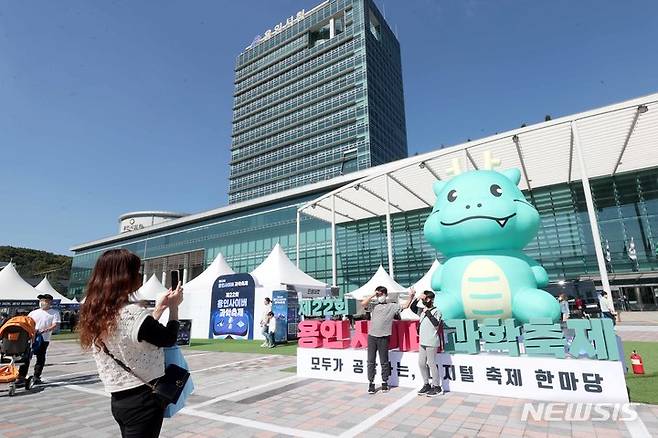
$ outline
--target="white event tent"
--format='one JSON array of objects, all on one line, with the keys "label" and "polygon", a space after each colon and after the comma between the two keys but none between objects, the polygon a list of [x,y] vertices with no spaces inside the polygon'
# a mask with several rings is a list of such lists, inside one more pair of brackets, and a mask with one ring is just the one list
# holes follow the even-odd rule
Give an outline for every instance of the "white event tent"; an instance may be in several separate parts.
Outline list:
[{"label": "white event tent", "polygon": [[[426,290],[432,290],[431,284],[431,280],[434,273],[441,264],[435,259],[429,270],[412,286],[416,292],[416,296],[418,296]],[[418,315],[413,312],[409,309],[405,309],[401,314],[401,320],[417,320],[419,319]],[[424,307],[419,301],[419,307]]]},{"label": "white event tent", "polygon": [[161,296],[167,292],[167,288],[163,286],[154,273],[146,283],[145,283],[135,292],[131,298],[134,301],[146,300],[149,301],[157,301]]},{"label": "white event tent", "polygon": [[395,281],[385,270],[381,264],[376,272],[366,284],[355,290],[344,295],[349,298],[353,298],[357,300],[357,313],[361,313],[366,310],[361,305],[360,300],[362,300],[375,292],[375,287],[382,286],[386,287],[389,295],[389,301],[396,300],[400,293],[405,292],[408,290]]},{"label": "white event tent", "polygon": [[[293,263],[289,259],[281,247],[278,242],[264,261],[250,273],[254,278],[257,287],[273,290],[286,289],[287,284],[304,288],[310,288],[321,289],[322,293],[327,288],[327,284],[315,279],[302,271]],[[325,295],[321,293],[320,296]]]},{"label": "white event tent", "polygon": [[41,293],[25,281],[21,277],[16,270],[13,264],[9,262],[0,272],[0,300],[33,301],[37,300],[37,296]]},{"label": "white event tent", "polygon": [[366,284],[355,290],[346,294],[345,295],[349,298],[354,298],[358,300],[361,300],[374,293],[376,287],[381,286],[386,287],[389,294],[394,293],[399,293],[407,290],[394,280],[385,270],[381,264],[376,272]]},{"label": "white event tent", "polygon": [[302,271],[290,260],[278,242],[263,262],[250,273],[256,284],[254,314],[254,339],[263,339],[261,332],[255,327],[264,311],[264,297],[272,298],[272,292],[276,290],[287,290],[289,286],[294,286],[299,298],[323,297],[330,293],[330,289],[327,284],[315,279]]},{"label": "white event tent", "polygon": [[58,300],[59,298],[61,304],[75,304],[76,302],[64,296],[57,291],[51,284],[48,280],[46,275],[43,279],[35,288],[39,293],[48,294],[52,295],[54,300]]},{"label": "white event tent", "polygon": [[[184,300],[179,309],[179,319],[192,319],[191,338],[208,338],[209,328],[211,299],[213,284],[219,276],[234,274],[233,270],[227,263],[223,255],[219,253],[212,263],[203,272],[193,279],[183,285]],[[168,318],[168,312],[164,312],[160,320],[166,322]]]}]

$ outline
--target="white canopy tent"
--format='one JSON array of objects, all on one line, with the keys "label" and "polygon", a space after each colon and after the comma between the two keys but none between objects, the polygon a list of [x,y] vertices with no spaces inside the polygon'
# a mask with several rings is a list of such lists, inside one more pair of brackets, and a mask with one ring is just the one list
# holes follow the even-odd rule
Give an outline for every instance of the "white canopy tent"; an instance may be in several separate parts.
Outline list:
[{"label": "white canopy tent", "polygon": [[[198,276],[183,285],[184,300],[179,309],[179,317],[182,319],[189,319],[193,320],[191,334],[193,338],[208,338],[209,328],[211,299],[213,284],[219,276],[233,274],[235,273],[225,260],[224,256],[220,253],[216,257],[212,263]],[[164,312],[160,320],[165,322],[168,318],[168,312]]]},{"label": "white canopy tent", "polygon": [[77,303],[61,294],[56,290],[54,288],[48,280],[46,275],[41,282],[34,288],[41,293],[45,294],[49,294],[53,296],[54,300],[58,300],[59,298],[61,304],[73,304]]},{"label": "white canopy tent", "polygon": [[29,301],[33,301],[37,300],[37,296],[41,293],[28,283],[22,279],[16,270],[13,264],[9,262],[0,272],[0,299],[3,300]]},{"label": "white canopy tent", "polygon": [[413,286],[417,293],[419,294],[426,290],[432,290],[431,283],[432,276],[435,272],[441,265],[439,261],[435,259],[430,268],[423,276],[423,277],[416,282]]},{"label": "white canopy tent", "polygon": [[[434,273],[439,267],[441,264],[435,259],[430,268],[412,287],[415,289],[417,296],[421,294],[426,290],[432,290],[431,283],[431,279]],[[408,308],[401,313],[401,319],[406,320],[418,320],[420,317]],[[424,307],[421,302],[418,302],[420,308]],[[401,297],[406,299],[409,297]]]},{"label": "white canopy tent", "polygon": [[385,270],[381,264],[376,272],[366,284],[355,290],[344,295],[347,297],[361,300],[374,293],[376,287],[381,286],[386,287],[389,294],[394,293],[399,293],[408,290],[396,282]]},{"label": "white canopy tent", "polygon": [[[260,319],[265,311],[264,298],[271,298],[274,290],[287,290],[289,286],[294,286],[299,297],[317,297],[326,296],[330,290],[326,283],[317,280],[300,270],[288,257],[278,242],[263,262],[250,273],[254,279],[256,284],[254,314],[255,318]],[[264,339],[260,330],[254,329],[254,339]],[[254,327],[256,328],[259,321],[255,321]]]},{"label": "white canopy tent", "polygon": [[658,93],[651,95],[513,130],[379,166],[378,171],[317,198],[299,208],[297,218],[297,261],[299,257],[300,214],[305,214],[332,224],[332,250],[333,284],[336,284],[336,225],[371,218],[386,216],[389,272],[395,279],[390,215],[432,207],[435,201],[432,188],[434,181],[448,179],[458,169],[471,170],[489,168],[501,164],[506,168],[516,167],[522,170],[521,190],[526,190],[578,180],[582,181],[585,195],[589,220],[603,288],[611,294],[589,182],[592,178],[658,166],[656,147],[658,143]]},{"label": "white canopy tent", "polygon": [[143,284],[133,295],[132,300],[135,301],[144,300],[151,301],[155,301],[159,300],[162,295],[166,293],[168,289],[162,285],[155,274],[153,274],[146,283]]},{"label": "white canopy tent", "polygon": [[328,284],[315,279],[302,271],[293,263],[289,259],[278,242],[264,261],[250,273],[254,277],[257,287],[268,288],[272,290],[285,289],[287,285],[291,285],[304,287],[326,289]]}]

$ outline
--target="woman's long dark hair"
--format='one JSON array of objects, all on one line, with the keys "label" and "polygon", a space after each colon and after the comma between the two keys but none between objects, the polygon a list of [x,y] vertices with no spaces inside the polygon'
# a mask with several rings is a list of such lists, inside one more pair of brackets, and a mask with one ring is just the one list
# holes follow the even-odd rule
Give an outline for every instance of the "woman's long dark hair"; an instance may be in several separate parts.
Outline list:
[{"label": "woman's long dark hair", "polygon": [[141,286],[142,278],[140,273],[141,261],[138,256],[125,249],[112,249],[102,254],[95,266],[88,284],[85,301],[81,306],[79,326],[80,334],[80,344],[83,349],[89,349],[93,344],[100,349],[100,341],[116,328],[118,314],[121,308],[129,302],[129,296]]}]

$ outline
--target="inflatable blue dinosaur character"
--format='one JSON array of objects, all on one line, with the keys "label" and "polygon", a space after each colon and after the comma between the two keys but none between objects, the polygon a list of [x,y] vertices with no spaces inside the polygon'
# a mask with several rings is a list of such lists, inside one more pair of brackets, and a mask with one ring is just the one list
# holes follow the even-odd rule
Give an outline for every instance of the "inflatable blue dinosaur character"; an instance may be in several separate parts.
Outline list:
[{"label": "inflatable blue dinosaur character", "polygon": [[538,262],[526,256],[521,250],[536,236],[539,225],[539,215],[536,209],[528,203],[518,186],[521,176],[520,170],[514,168],[501,172],[490,170],[479,170],[462,173],[447,181],[436,181],[433,188],[437,197],[435,205],[424,226],[424,235],[430,244],[448,258],[432,277],[432,288],[437,292],[435,303],[442,313],[444,319],[457,319],[514,318],[523,324],[531,318],[549,317],[555,322],[559,320],[560,312],[559,304],[553,296],[540,288],[548,284],[548,274]]}]

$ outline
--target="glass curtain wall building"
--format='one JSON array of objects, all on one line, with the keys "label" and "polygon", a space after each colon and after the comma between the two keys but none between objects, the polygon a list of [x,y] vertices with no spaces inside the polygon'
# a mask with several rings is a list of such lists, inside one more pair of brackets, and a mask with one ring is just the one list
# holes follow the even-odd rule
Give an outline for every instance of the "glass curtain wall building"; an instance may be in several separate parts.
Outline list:
[{"label": "glass curtain wall building", "polygon": [[[261,205],[246,212],[232,212],[193,223],[186,223],[158,232],[145,232],[140,237],[117,236],[107,243],[79,247],[74,258],[70,289],[80,298],[95,261],[102,252],[111,247],[124,247],[149,260],[151,265],[157,265],[156,274],[168,257],[202,250],[205,255],[202,259],[205,267],[221,252],[236,272],[249,272],[262,262],[275,244],[279,243],[294,261],[297,208],[318,196],[317,192]],[[631,309],[646,310],[657,308],[658,280],[658,167],[604,178],[592,179],[591,183],[601,236],[604,241],[613,292],[626,298]],[[536,206],[541,216],[541,227],[537,237],[526,249],[528,255],[538,260],[547,270],[552,281],[598,280],[598,269],[586,209],[583,188],[579,181],[535,189],[526,193],[526,198]],[[377,218],[337,226],[338,264],[338,284],[344,292],[353,290],[366,282],[380,265],[388,266],[385,218]],[[393,246],[396,280],[403,285],[412,284],[424,274],[435,258],[443,259],[423,238],[423,225],[430,208],[392,216]],[[300,242],[300,269],[319,280],[331,283],[331,237],[330,224],[302,215]]]},{"label": "glass curtain wall building", "polygon": [[328,179],[407,156],[407,145],[399,42],[371,0],[331,0],[323,3],[307,12],[301,11],[256,39],[236,60],[229,190],[229,202],[234,203]]}]

